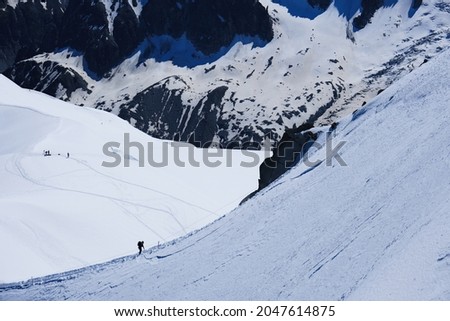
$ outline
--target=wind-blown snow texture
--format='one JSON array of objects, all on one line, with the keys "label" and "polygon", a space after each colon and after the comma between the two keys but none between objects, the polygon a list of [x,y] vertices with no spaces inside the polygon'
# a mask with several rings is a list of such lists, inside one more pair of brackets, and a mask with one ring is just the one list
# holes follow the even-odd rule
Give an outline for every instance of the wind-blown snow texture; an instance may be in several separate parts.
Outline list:
[{"label": "wind-blown snow texture", "polygon": [[[188,151],[186,147],[179,148],[180,154],[179,159],[185,163],[185,167],[177,166],[174,162],[175,147],[168,146],[168,166],[159,168],[145,164],[144,168],[138,167],[138,150],[134,147],[127,152],[124,145],[124,133],[129,133],[131,141],[139,142],[145,146],[145,155],[151,151],[154,162],[162,161],[163,142],[152,138],[134,128],[114,115],[89,108],[77,107],[39,93],[21,89],[4,77],[0,76],[0,253],[2,263],[0,267],[0,282],[10,282],[69,270],[105,261],[137,251],[136,242],[143,239],[148,246],[169,241],[202,227],[235,208],[244,197],[257,188],[258,164],[250,168],[240,166],[241,161],[250,162],[254,159],[244,156],[240,151],[227,151],[231,158],[224,155],[210,160],[223,162],[223,166],[210,169],[202,162],[203,150],[193,148],[192,158],[201,164],[197,167],[188,163]],[[111,141],[120,143],[121,147],[113,150],[123,159],[130,158],[130,167],[125,169],[123,161],[117,168],[102,167],[102,161],[113,162],[113,158],[105,156],[102,151],[103,145]],[[44,158],[42,150],[50,150],[53,156]],[[148,148],[146,143],[153,143],[153,148]]]},{"label": "wind-blown snow texture", "polygon": [[[24,299],[118,300],[150,299],[157,300],[202,300],[247,299],[270,300],[280,299],[311,300],[450,300],[450,199],[450,126],[449,92],[450,55],[447,51],[392,86],[356,113],[340,122],[333,142],[347,141],[340,154],[349,166],[325,166],[326,162],[311,170],[301,163],[263,192],[230,214],[191,236],[149,251],[137,259],[127,257],[81,270],[20,283],[1,285],[0,296],[2,300]],[[311,155],[311,159],[322,159],[325,153],[322,149]]]}]

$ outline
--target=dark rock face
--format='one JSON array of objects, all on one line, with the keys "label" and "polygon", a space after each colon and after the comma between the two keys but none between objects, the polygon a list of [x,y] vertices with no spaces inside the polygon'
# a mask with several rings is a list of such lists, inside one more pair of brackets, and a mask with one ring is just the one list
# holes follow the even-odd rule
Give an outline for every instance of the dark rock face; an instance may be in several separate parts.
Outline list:
[{"label": "dark rock face", "polygon": [[0,13],[0,73],[18,61],[29,58],[39,53],[52,51],[56,48],[59,36],[59,26],[61,25],[63,14],[63,7],[58,0],[48,0],[47,5],[48,11],[44,8],[39,0],[18,3],[15,9],[6,5],[6,1],[0,2],[0,8],[4,8]]},{"label": "dark rock face", "polygon": [[187,106],[183,103],[181,95],[183,91],[189,89],[188,85],[179,77],[174,76],[165,79],[158,83],[151,86],[137,95],[128,103],[123,106],[119,114],[120,117],[134,124],[135,127],[153,136],[178,141],[184,141],[189,142],[199,147],[209,147],[217,131],[219,115],[222,109],[222,100],[228,88],[224,86],[218,87],[208,93],[194,106]]},{"label": "dark rock face", "polygon": [[362,0],[361,5],[362,7],[362,11],[360,15],[353,20],[353,24],[356,29],[363,29],[370,21],[376,11],[383,6],[384,2],[383,0]]},{"label": "dark rock face", "polygon": [[142,33],[139,25],[139,21],[131,7],[128,2],[123,2],[119,8],[115,19],[113,25],[113,36],[119,48],[119,52],[120,56],[125,57],[130,54],[135,50],[142,38]]},{"label": "dark rock face", "polygon": [[[353,24],[356,29],[363,29],[370,21],[376,11],[384,5],[386,5],[386,1],[382,0],[362,0],[361,2],[362,10],[361,14],[353,20]],[[411,6],[411,10],[417,10],[422,4],[423,0],[413,0]],[[411,17],[411,11],[410,14]]]},{"label": "dark rock face", "polygon": [[[310,123],[306,123],[298,128],[287,129],[276,147],[273,151],[273,156],[266,159],[260,166],[260,173],[259,186],[257,190],[250,194],[241,201],[241,205],[256,195],[262,190],[267,187],[272,183],[299,163],[306,155],[317,139],[319,134],[308,130],[314,126]],[[319,161],[320,162],[311,163],[310,168],[298,176],[299,177],[319,166],[323,162]],[[327,133],[323,133],[329,135],[333,133],[339,124],[335,122],[331,124]]]},{"label": "dark rock face", "polygon": [[[262,190],[268,186],[299,163],[317,139],[317,134],[307,131],[314,126],[310,123],[306,123],[298,128],[287,129],[282,138],[274,149],[272,157],[265,159],[259,169],[260,176],[258,189],[247,196],[241,201],[241,205],[256,195]],[[336,130],[336,123],[331,126],[330,131]]]},{"label": "dark rock face", "polygon": [[257,36],[263,40],[270,41],[273,37],[272,24],[269,16],[265,9],[258,1],[250,0],[199,0],[195,1],[183,0],[154,0],[144,7],[141,18],[147,36],[158,35],[168,35],[179,39],[184,33],[197,49],[208,55],[216,52],[222,47],[230,45],[235,35]]},{"label": "dark rock face", "polygon": [[80,89],[89,93],[88,84],[78,73],[71,69],[60,65],[56,62],[48,61],[41,63],[31,60],[27,60],[17,64],[12,68],[5,72],[5,76],[12,79],[21,79],[21,81],[16,83],[23,88],[31,88],[47,94],[64,100],[68,100],[74,91]]},{"label": "dark rock face", "polygon": [[307,123],[297,128],[291,129],[286,131],[273,152],[273,156],[267,159],[261,164],[260,169],[259,190],[260,190],[266,187],[298,163],[303,155],[307,152],[317,138],[317,135],[307,130],[312,128],[312,124]]},{"label": "dark rock face", "polygon": [[96,0],[92,1],[70,1],[65,13],[63,22],[61,28],[61,34],[58,43],[60,48],[70,47],[83,53],[88,68],[99,76],[103,76],[113,66],[119,62],[119,47],[112,36],[110,34],[107,16],[104,4]]},{"label": "dark rock face", "polygon": [[[70,47],[84,54],[87,70],[93,72],[93,77],[104,77],[115,66],[132,53],[145,38],[160,35],[167,35],[178,38],[184,35],[192,42],[196,49],[207,55],[217,52],[220,48],[229,46],[236,35],[258,37],[264,41],[269,41],[273,38],[272,21],[265,9],[257,0],[153,0],[145,3],[140,17],[136,17],[131,5],[137,6],[137,1],[119,0],[112,0],[110,8],[105,8],[104,2],[100,0],[47,0],[46,8],[37,0],[19,3],[15,9],[6,5],[6,0],[0,0],[0,7],[6,9],[0,11],[0,70],[1,73],[16,62],[30,58],[37,54],[54,51],[59,48]],[[116,14],[111,27],[106,9],[115,10]]]}]

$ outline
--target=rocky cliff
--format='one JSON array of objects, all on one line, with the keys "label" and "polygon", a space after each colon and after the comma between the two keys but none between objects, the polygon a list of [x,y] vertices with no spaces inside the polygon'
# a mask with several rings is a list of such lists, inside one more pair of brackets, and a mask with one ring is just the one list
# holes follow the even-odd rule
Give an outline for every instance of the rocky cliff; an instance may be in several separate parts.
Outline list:
[{"label": "rocky cliff", "polygon": [[[207,55],[213,54],[223,47],[227,47],[237,35],[256,37],[269,42],[273,36],[271,19],[263,6],[256,0],[200,0],[196,1],[184,0],[160,0],[144,1],[112,0],[108,1],[96,0],[37,0],[17,3],[14,8],[7,0],[0,0],[0,71],[4,71],[15,63],[42,53],[49,52],[68,47],[76,50],[83,54],[87,68],[100,78],[105,77],[112,68],[120,63],[130,54],[138,49],[138,45],[146,39],[155,36],[166,35],[175,38],[186,37],[196,49]],[[152,54],[152,48],[147,48],[147,53]],[[141,11],[136,10],[141,5]]]}]

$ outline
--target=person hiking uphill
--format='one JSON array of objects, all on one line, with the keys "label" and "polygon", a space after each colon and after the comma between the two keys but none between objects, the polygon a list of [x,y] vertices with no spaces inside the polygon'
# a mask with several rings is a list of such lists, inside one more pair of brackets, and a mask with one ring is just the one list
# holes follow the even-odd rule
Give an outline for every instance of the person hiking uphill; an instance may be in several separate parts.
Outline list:
[{"label": "person hiking uphill", "polygon": [[139,251],[139,255],[141,254],[143,249],[145,249],[144,246],[144,241],[139,241],[137,244]]}]

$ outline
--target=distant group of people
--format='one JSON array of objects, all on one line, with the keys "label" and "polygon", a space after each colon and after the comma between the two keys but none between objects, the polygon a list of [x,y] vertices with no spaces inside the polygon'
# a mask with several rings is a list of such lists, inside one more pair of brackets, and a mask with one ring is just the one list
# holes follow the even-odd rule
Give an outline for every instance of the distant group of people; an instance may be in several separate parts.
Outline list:
[{"label": "distant group of people", "polygon": [[[51,150],[44,150],[43,153],[44,156],[52,156],[51,152],[49,151]],[[69,158],[70,157],[70,153],[68,152],[67,151],[66,158]],[[61,156],[61,154],[59,154],[57,155]]]}]

